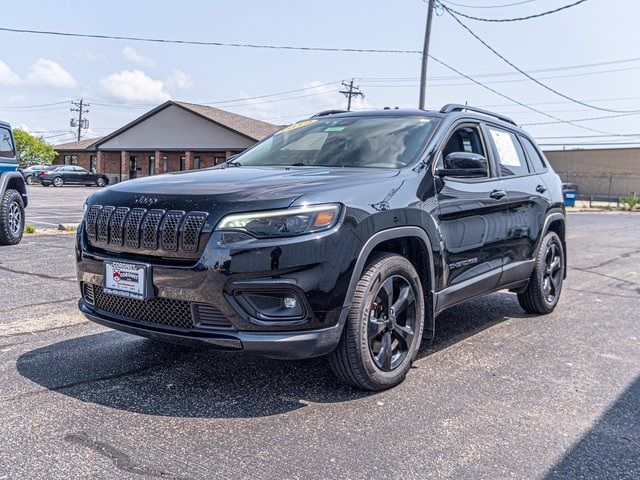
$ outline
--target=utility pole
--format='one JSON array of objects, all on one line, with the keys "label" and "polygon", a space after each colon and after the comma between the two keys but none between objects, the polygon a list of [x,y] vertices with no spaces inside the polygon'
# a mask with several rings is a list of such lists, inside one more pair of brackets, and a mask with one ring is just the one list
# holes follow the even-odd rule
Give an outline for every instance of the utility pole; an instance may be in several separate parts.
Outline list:
[{"label": "utility pole", "polygon": [[91,105],[84,103],[83,99],[79,99],[81,101],[77,102],[72,101],[71,104],[77,108],[71,108],[70,111],[74,112],[78,112],[78,119],[72,118],[70,123],[71,127],[77,127],[77,140],[80,141],[81,139],[81,129],[87,129],[89,125],[89,119],[83,118],[83,114],[90,112],[85,108]]},{"label": "utility pole", "polygon": [[428,9],[426,25],[422,59],[421,77],[420,90],[419,109],[426,110],[426,100],[427,78],[427,69],[429,54],[429,47],[430,41],[432,20],[435,1],[433,0],[428,0]]},{"label": "utility pole", "polygon": [[354,79],[350,79],[352,80],[348,83],[342,82],[342,85],[347,89],[339,91],[347,97],[348,103],[347,110],[351,112],[351,101],[352,97],[358,97],[364,98],[364,94],[360,91],[359,86],[354,86]]}]

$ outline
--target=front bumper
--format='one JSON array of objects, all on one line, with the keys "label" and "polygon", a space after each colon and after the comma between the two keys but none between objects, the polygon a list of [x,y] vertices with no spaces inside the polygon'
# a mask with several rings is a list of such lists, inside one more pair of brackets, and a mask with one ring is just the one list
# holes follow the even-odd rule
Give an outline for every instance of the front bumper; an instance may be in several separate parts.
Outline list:
[{"label": "front bumper", "polygon": [[330,353],[336,346],[340,339],[343,324],[339,323],[331,327],[316,330],[296,332],[251,332],[229,331],[210,332],[205,335],[196,336],[163,329],[121,320],[116,320],[99,314],[81,299],[78,304],[80,311],[90,320],[98,324],[117,330],[136,335],[177,344],[190,345],[206,345],[220,350],[254,352],[271,358],[288,359],[302,359],[320,356]]},{"label": "front bumper", "polygon": [[[276,241],[231,237],[214,231],[201,257],[195,265],[181,264],[170,259],[133,257],[129,254],[91,252],[80,227],[77,240],[77,275],[81,286],[86,283],[96,286],[103,286],[103,265],[105,259],[118,259],[147,263],[153,268],[153,290],[156,298],[189,302],[193,305],[206,305],[214,308],[231,323],[227,328],[202,327],[194,320],[193,328],[174,328],[170,325],[137,320],[126,315],[121,316],[107,309],[97,308],[95,302],[80,300],[79,307],[82,313],[92,321],[118,330],[177,343],[196,343],[229,350],[241,350],[255,352],[271,357],[297,359],[324,355],[334,349],[340,338],[348,307],[345,298],[355,259],[362,245],[349,228],[340,225],[333,230],[319,234]],[[304,315],[300,318],[266,320],[249,315],[236,299],[244,292],[272,292],[284,290],[295,292],[304,304]]]}]

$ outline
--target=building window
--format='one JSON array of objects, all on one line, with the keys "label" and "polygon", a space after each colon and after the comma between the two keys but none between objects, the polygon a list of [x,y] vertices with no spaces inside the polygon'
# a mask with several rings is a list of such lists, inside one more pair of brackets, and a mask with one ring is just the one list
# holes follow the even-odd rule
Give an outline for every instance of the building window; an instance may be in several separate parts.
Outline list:
[{"label": "building window", "polygon": [[185,169],[185,156],[180,156],[179,159],[179,170],[182,171]]},{"label": "building window", "polygon": [[148,174],[151,175],[155,175],[155,155],[154,157],[153,155],[148,157]]},{"label": "building window", "polygon": [[64,164],[67,165],[76,165],[78,164],[78,160],[77,155],[65,155],[64,158]]},{"label": "building window", "polygon": [[163,171],[165,174],[168,170],[168,158],[166,155],[162,157],[163,163]]},{"label": "building window", "polygon": [[90,158],[90,166],[89,170],[93,173],[96,173],[97,171],[97,155],[91,155]]},{"label": "building window", "polygon": [[196,169],[200,169],[201,167],[201,161],[199,156],[195,156],[194,159],[194,168]]},{"label": "building window", "polygon": [[214,165],[218,165],[225,162],[226,161],[226,157],[224,156],[214,156]]}]

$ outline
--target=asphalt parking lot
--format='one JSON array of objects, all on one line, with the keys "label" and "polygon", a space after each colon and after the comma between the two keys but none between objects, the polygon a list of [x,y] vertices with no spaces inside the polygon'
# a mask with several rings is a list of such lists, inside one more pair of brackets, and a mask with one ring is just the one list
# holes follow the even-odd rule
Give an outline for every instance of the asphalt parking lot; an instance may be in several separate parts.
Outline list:
[{"label": "asphalt parking lot", "polygon": [[99,188],[95,187],[73,186],[65,186],[60,188],[50,187],[43,187],[35,183],[34,185],[28,186],[29,204],[26,211],[26,223],[34,226],[37,228],[56,228],[60,223],[65,224],[76,224],[80,222],[82,217],[82,210],[84,199]]},{"label": "asphalt parking lot", "polygon": [[438,318],[435,342],[423,342],[417,362],[405,382],[393,390],[376,394],[355,391],[336,382],[322,359],[290,362],[162,344],[89,324],[75,309],[78,290],[74,280],[73,235],[27,236],[20,245],[0,250],[0,478],[487,478],[640,478],[640,454],[640,215],[587,213],[568,215],[569,270],[560,305],[551,316],[526,316],[511,293],[499,293],[452,308]]}]

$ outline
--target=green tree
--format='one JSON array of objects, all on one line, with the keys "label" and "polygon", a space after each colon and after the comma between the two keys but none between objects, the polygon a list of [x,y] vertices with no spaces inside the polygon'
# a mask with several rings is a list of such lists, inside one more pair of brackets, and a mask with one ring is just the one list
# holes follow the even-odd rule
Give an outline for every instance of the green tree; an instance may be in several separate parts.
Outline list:
[{"label": "green tree", "polygon": [[43,138],[35,136],[24,130],[16,129],[13,131],[16,148],[16,153],[20,163],[27,166],[35,164],[51,164],[56,156],[56,152],[54,147],[45,142]]}]

